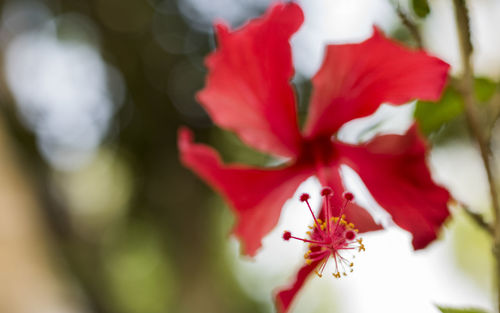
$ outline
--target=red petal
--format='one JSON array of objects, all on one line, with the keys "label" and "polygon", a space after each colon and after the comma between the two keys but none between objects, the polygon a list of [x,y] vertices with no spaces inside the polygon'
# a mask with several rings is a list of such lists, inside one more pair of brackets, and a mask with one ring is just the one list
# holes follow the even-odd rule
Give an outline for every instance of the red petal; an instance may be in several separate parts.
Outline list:
[{"label": "red petal", "polygon": [[301,289],[305,281],[311,272],[315,269],[319,262],[320,261],[312,263],[311,265],[305,265],[298,271],[295,282],[286,289],[280,290],[276,295],[275,299],[278,313],[284,313],[289,310],[294,299],[299,290]]},{"label": "red petal", "polygon": [[222,163],[216,151],[205,145],[192,143],[192,133],[186,129],[180,129],[178,143],[182,162],[220,192],[231,206],[237,216],[237,224],[234,230],[235,234],[242,239],[245,254],[254,255],[261,244],[261,240],[268,232],[272,230],[278,221],[282,207],[285,201],[290,198],[301,183],[314,174],[312,170],[305,167],[294,166],[272,169],[260,169],[252,168],[242,165],[233,165],[227,166]]},{"label": "red petal", "polygon": [[289,40],[303,22],[303,13],[295,3],[275,5],[264,17],[253,20],[237,31],[231,32],[223,25],[216,25],[219,44],[218,49],[205,60],[209,71],[205,88],[197,94],[197,98],[208,112],[216,124],[236,132],[244,142],[264,152],[289,157],[295,157],[299,154],[300,134],[298,129],[294,93],[289,83],[293,73],[290,44]]},{"label": "red petal", "polygon": [[308,136],[327,135],[333,134],[345,123],[353,119],[369,115],[376,111],[382,103],[387,102],[397,105],[405,103],[416,98],[424,100],[438,100],[445,84],[449,65],[444,62],[421,51],[412,51],[386,38],[375,28],[371,38],[359,44],[329,45],[327,49],[325,59],[321,68],[312,80],[314,88],[310,107],[310,111],[305,131]]},{"label": "red petal", "polygon": [[345,157],[343,161],[358,173],[376,201],[391,215],[395,223],[413,235],[413,248],[418,249],[424,248],[436,238],[440,227],[449,215],[447,204],[450,198],[448,191],[434,183],[426,163],[426,145],[424,139],[419,136],[414,124],[405,135],[389,135],[379,136],[361,146],[354,146],[346,144],[338,143],[339,154]]},{"label": "red petal", "polygon": [[[318,175],[321,185],[331,187],[333,191],[333,196],[329,197],[333,216],[339,216],[340,212],[340,208],[344,205],[344,199],[342,196],[345,191],[347,191],[344,186],[337,166],[333,166],[329,167],[324,167]],[[343,213],[346,217],[347,221],[353,223],[360,232],[367,232],[382,229],[382,226],[379,225],[374,221],[372,216],[363,208],[355,203],[350,202]],[[321,213],[321,218],[323,218],[323,213]]]}]

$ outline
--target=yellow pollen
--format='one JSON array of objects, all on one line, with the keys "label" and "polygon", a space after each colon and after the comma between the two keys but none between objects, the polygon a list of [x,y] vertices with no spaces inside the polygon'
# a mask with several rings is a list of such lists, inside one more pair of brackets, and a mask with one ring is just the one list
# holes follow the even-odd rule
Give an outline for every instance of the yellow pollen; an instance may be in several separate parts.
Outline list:
[{"label": "yellow pollen", "polygon": [[351,267],[355,266],[354,265],[352,262],[348,265]]},{"label": "yellow pollen", "polygon": [[339,272],[335,273],[332,273],[332,275],[336,278],[340,278],[341,276]]},{"label": "yellow pollen", "polygon": [[310,259],[306,259],[306,263],[307,265],[311,265],[312,261]]},{"label": "yellow pollen", "polygon": [[321,278],[322,276],[322,274],[317,271],[314,272]]},{"label": "yellow pollen", "polygon": [[348,226],[350,228],[354,228],[355,227],[353,223],[349,223]]},{"label": "yellow pollen", "polygon": [[361,245],[358,248],[358,252],[365,251],[365,247],[363,243],[362,242],[362,238],[358,238],[360,239],[357,239],[357,242]]},{"label": "yellow pollen", "polygon": [[345,276],[347,276],[347,273],[345,272],[342,274]]},{"label": "yellow pollen", "polygon": [[310,236],[312,234],[310,233],[312,232],[308,231],[305,233]]}]

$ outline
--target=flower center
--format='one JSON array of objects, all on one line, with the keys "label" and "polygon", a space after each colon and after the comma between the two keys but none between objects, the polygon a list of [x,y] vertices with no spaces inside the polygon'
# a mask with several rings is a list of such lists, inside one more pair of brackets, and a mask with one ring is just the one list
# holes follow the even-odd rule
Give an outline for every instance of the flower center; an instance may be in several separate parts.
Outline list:
[{"label": "flower center", "polygon": [[302,153],[300,158],[306,162],[315,164],[318,166],[325,166],[331,163],[335,158],[336,153],[332,139],[330,136],[320,136],[322,137],[304,139],[302,146]]},{"label": "flower center", "polygon": [[346,207],[354,198],[351,193],[344,193],[344,197],[345,201],[338,217],[330,217],[331,211],[329,198],[332,194],[332,190],[328,187],[324,187],[321,194],[324,198],[322,212],[325,222],[315,216],[308,201],[310,197],[309,194],[302,194],[300,200],[306,203],[314,221],[314,226],[309,226],[310,231],[306,232],[310,239],[305,239],[293,236],[290,231],[285,231],[282,238],[287,241],[293,239],[309,243],[309,249],[304,256],[308,265],[313,264],[317,265],[316,274],[321,277],[329,259],[332,257],[335,263],[335,272],[331,274],[337,278],[344,276],[353,271],[354,262],[351,260],[355,258],[354,252],[365,251],[365,247],[362,241],[362,238],[358,238],[358,231],[352,223],[347,222],[343,213]]}]

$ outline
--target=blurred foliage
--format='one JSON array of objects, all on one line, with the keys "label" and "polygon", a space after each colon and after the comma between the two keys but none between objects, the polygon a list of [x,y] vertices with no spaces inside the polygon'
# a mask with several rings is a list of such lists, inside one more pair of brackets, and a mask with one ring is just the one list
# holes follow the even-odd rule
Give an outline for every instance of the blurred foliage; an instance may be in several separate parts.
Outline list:
[{"label": "blurred foliage", "polygon": [[492,95],[493,96],[498,84],[494,82],[487,78],[477,77],[479,78],[475,78],[474,84],[475,92],[476,97],[479,102],[485,102],[491,99]]},{"label": "blurred foliage", "polygon": [[492,240],[485,231],[472,222],[463,212],[459,211],[454,213],[453,226],[453,244],[455,260],[459,266],[469,278],[485,291],[488,290],[491,283],[491,269],[493,268],[494,260],[491,252]]},{"label": "blurred foliage", "polygon": [[412,9],[417,16],[421,18],[425,18],[430,12],[430,8],[427,0],[411,0]]},{"label": "blurred foliage", "polygon": [[[438,102],[426,101],[417,101],[414,117],[418,122],[421,130],[427,137],[443,128],[443,126],[458,117],[461,116],[464,110],[464,103],[456,87],[452,82],[446,88],[441,98]],[[479,78],[481,77],[475,79],[474,84],[476,98],[480,103],[484,103],[491,99],[497,87],[498,84],[486,78]]]},{"label": "blurred foliage", "polygon": [[439,310],[443,313],[487,313],[486,311],[479,309],[470,308],[464,309],[452,308],[438,307]]},{"label": "blurred foliage", "polygon": [[[47,223],[58,248],[54,257],[61,262],[61,271],[73,279],[79,291],[72,295],[78,299],[82,293],[88,311],[93,313],[236,312],[246,313],[264,311],[264,305],[249,297],[236,282],[225,253],[228,232],[233,222],[228,221],[221,236],[219,219],[227,207],[213,204],[213,194],[207,186],[178,162],[177,130],[180,125],[189,125],[196,133],[196,139],[203,142],[212,141],[229,157],[252,163],[265,163],[267,156],[260,158],[230,135],[219,136],[219,130],[211,131],[211,121],[194,98],[195,92],[203,87],[205,76],[203,59],[214,46],[211,29],[195,29],[182,14],[176,0],[39,0],[31,3],[39,4],[49,19],[43,22],[54,26],[59,40],[85,44],[99,53],[108,66],[109,75],[122,76],[125,99],[107,127],[109,133],[90,162],[81,168],[66,172],[50,166],[42,153],[35,133],[26,128],[16,112],[17,102],[7,89],[2,93],[2,110],[8,121],[9,131],[15,138],[17,152],[39,191]],[[0,1],[0,9],[4,9],[17,1]],[[10,18],[9,12],[3,12],[3,18]],[[41,28],[43,24],[36,24],[34,29]]]},{"label": "blurred foliage", "polygon": [[418,100],[414,114],[415,119],[417,120],[421,130],[426,136],[440,129],[443,125],[459,115],[463,112],[463,101],[457,91],[455,91],[452,87],[448,86],[442,96],[439,102],[419,101]]}]

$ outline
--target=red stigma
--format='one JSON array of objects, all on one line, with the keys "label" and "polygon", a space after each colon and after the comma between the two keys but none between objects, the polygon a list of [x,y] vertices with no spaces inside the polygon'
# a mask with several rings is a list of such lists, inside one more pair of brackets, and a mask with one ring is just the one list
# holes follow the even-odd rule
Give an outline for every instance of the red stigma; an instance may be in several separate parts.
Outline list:
[{"label": "red stigma", "polygon": [[282,236],[285,241],[288,241],[291,237],[291,232],[287,231],[286,230],[283,234],[283,236]]},{"label": "red stigma", "polygon": [[304,202],[308,200],[310,197],[310,195],[306,193],[303,193],[300,197],[300,201]]},{"label": "red stigma", "polygon": [[355,231],[351,230],[347,230],[344,234],[344,237],[348,240],[354,240],[356,236],[356,235]]},{"label": "red stigma", "polygon": [[332,194],[333,192],[331,188],[329,187],[324,187],[321,191],[321,195],[323,196],[327,196]]},{"label": "red stigma", "polygon": [[343,196],[345,200],[346,199],[348,201],[352,201],[354,199],[354,195],[350,192],[344,192]]}]

